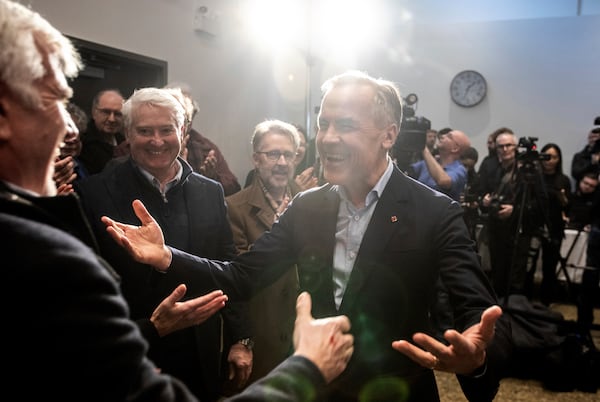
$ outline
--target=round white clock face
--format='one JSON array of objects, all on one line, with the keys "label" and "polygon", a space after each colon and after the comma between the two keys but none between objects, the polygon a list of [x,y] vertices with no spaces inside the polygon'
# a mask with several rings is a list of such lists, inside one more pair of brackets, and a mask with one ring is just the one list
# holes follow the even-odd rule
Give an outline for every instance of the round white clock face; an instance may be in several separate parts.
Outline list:
[{"label": "round white clock face", "polygon": [[457,74],[453,79],[450,86],[450,92],[452,100],[457,104],[464,107],[470,107],[479,104],[485,96],[487,91],[487,85],[484,77],[478,72],[471,70],[466,70]]}]

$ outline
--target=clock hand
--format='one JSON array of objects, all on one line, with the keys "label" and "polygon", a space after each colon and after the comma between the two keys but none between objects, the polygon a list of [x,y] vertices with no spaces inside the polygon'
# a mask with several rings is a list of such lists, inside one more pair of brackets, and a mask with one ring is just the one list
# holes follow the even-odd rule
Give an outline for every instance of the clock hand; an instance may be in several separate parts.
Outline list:
[{"label": "clock hand", "polygon": [[470,89],[476,84],[474,83],[472,83],[468,85],[465,90],[465,96],[469,93]]}]

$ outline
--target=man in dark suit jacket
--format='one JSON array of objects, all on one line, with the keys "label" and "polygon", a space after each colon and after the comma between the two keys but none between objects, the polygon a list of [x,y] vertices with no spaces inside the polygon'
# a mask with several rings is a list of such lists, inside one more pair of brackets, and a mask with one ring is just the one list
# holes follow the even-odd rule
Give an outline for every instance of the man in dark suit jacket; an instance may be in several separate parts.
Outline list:
[{"label": "man in dark suit jacket", "polygon": [[[214,289],[190,281],[184,272],[181,276],[165,276],[148,267],[134,262],[106,233],[99,217],[108,215],[133,224],[137,220],[130,207],[134,199],[141,199],[157,218],[164,229],[166,241],[171,245],[195,254],[217,259],[231,259],[236,253],[227,216],[222,185],[193,171],[189,164],[179,157],[182,145],[185,110],[181,101],[175,98],[172,89],[145,88],[136,91],[123,106],[125,129],[131,152],[130,158],[82,181],[77,188],[99,241],[101,253],[121,275],[123,292],[130,305],[133,319],[149,318],[156,306],[181,283],[185,283],[191,296],[202,294]],[[199,326],[195,326],[171,333],[152,343],[148,354],[163,371],[177,376],[203,401],[217,400],[221,394],[219,384],[225,381],[229,373],[221,373],[231,364],[232,373],[238,386],[243,386],[249,377],[252,365],[252,350],[247,346],[236,341],[252,338],[245,304],[230,304],[224,309],[225,330],[218,314]]]},{"label": "man in dark suit jacket", "polygon": [[[181,382],[165,374],[159,374],[156,367],[146,356],[147,344],[130,318],[127,304],[120,291],[117,276],[109,265],[95,253],[95,242],[76,195],[56,196],[56,187],[52,179],[54,161],[59,147],[65,136],[77,131],[64,106],[73,92],[66,82],[81,69],[80,59],[71,42],[39,15],[23,5],[7,0],[0,0],[0,170],[0,252],[3,257],[2,302],[6,307],[3,317],[11,326],[3,335],[4,344],[3,363],[10,369],[5,371],[3,381],[19,400],[102,401],[198,401]],[[310,297],[304,293],[298,298],[296,327],[294,335],[296,354],[234,400],[255,401],[273,400],[280,401],[305,400],[344,369],[352,351],[352,336],[347,334],[349,322],[345,316],[316,321],[312,319]],[[175,306],[185,310],[186,302]]]},{"label": "man in dark suit jacket", "polygon": [[[274,280],[293,264],[297,264],[300,287],[313,295],[315,315],[342,313],[350,317],[356,342],[355,352],[346,372],[329,386],[329,401],[379,400],[392,401],[439,401],[433,369],[456,373],[467,398],[478,401],[492,401],[500,384],[497,370],[509,351],[508,327],[499,318],[502,312],[479,264],[474,244],[464,223],[460,205],[446,196],[407,177],[396,168],[388,155],[397,137],[401,119],[401,99],[395,84],[357,72],[349,72],[326,81],[318,121],[317,143],[327,185],[298,194],[274,226],[253,244],[252,248],[229,263],[206,260],[163,245],[158,227],[140,202],[133,205],[142,223],[141,229],[103,218],[112,236],[135,256],[169,275],[175,275],[181,270],[194,273],[198,280],[208,281],[212,276],[232,297],[248,297],[255,290]],[[435,283],[439,277],[448,290],[456,330],[445,331],[445,344],[431,337],[429,313],[435,294]]]}]

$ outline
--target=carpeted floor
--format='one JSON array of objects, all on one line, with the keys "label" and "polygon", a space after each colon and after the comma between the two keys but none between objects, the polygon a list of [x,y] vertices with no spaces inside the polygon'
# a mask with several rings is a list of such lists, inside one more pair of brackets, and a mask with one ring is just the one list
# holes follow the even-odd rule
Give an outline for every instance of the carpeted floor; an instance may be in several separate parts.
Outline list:
[{"label": "carpeted floor", "polygon": [[[539,381],[513,378],[505,378],[501,382],[499,391],[494,401],[497,402],[548,402],[600,402],[600,390],[595,393],[577,391],[569,392],[555,392],[545,389]],[[441,372],[436,372],[436,377],[440,393],[441,402],[467,402],[454,375]],[[572,320],[576,318],[576,311],[574,305],[557,303],[550,306],[553,310],[561,312],[566,320]],[[591,334],[594,340],[596,347],[600,349],[600,331],[592,330]],[[600,323],[600,309],[596,309],[594,316],[594,323]]]}]

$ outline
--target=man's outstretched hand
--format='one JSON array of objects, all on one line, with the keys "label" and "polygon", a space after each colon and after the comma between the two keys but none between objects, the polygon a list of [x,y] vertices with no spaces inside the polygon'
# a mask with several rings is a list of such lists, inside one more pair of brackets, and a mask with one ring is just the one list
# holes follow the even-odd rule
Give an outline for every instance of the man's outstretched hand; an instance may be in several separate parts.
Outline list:
[{"label": "man's outstretched hand", "polygon": [[392,341],[392,347],[407,356],[420,365],[431,369],[466,375],[470,375],[483,366],[486,358],[486,348],[493,339],[496,322],[502,314],[500,306],[491,306],[483,312],[480,322],[466,329],[462,334],[451,328],[444,333],[444,337],[450,344],[446,345],[423,333],[417,333],[413,334],[413,340],[420,348],[405,340]]},{"label": "man's outstretched hand", "polygon": [[183,283],[175,288],[173,292],[162,301],[154,311],[150,319],[161,337],[169,334],[175,331],[179,330],[203,323],[209,318],[225,306],[228,297],[220,290],[216,290],[204,295],[181,302],[188,288]]},{"label": "man's outstretched hand", "polygon": [[350,329],[350,320],[345,316],[339,316],[316,319],[312,318],[312,301],[310,296],[307,292],[303,292],[298,296],[296,307],[297,315],[295,323],[293,336],[295,355],[300,355],[309,359],[319,368],[327,383],[336,378],[346,367],[353,353],[353,336],[347,333]]},{"label": "man's outstretched hand", "polygon": [[106,216],[100,218],[106,227],[107,231],[116,242],[126,249],[129,253],[136,261],[150,265],[159,270],[164,271],[169,267],[171,260],[171,251],[166,247],[162,230],[156,221],[150,214],[140,200],[134,200],[132,204],[135,213],[141,223],[141,226],[120,223]]}]

